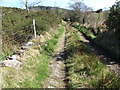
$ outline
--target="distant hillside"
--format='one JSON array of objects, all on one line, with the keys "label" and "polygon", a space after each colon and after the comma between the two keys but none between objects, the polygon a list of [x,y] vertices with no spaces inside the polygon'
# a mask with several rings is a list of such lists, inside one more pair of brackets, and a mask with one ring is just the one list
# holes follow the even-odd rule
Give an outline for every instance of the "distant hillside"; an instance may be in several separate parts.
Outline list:
[{"label": "distant hillside", "polygon": [[45,10],[53,10],[57,9],[66,10],[68,9],[65,9],[57,7],[45,6],[32,6],[34,7],[29,7],[29,10],[32,11],[38,11],[42,9]]},{"label": "distant hillside", "polygon": [[[68,18],[70,18],[66,15],[70,12],[72,12],[72,10],[70,10],[62,8],[57,7],[43,6],[32,6],[34,7],[29,7],[29,10],[32,11],[46,10],[51,11],[55,14],[63,19]],[[66,18],[66,16],[67,16],[67,17]]]}]

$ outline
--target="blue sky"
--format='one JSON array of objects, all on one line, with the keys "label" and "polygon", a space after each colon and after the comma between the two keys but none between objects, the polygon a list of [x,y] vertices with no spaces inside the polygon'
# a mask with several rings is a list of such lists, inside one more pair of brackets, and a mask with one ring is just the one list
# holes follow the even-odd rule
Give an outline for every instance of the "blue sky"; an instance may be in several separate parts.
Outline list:
[{"label": "blue sky", "polygon": [[[84,2],[87,6],[91,7],[95,10],[97,10],[101,8],[106,9],[107,9],[112,6],[115,2],[117,0],[84,0]],[[57,6],[63,8],[69,8],[69,4],[67,3],[72,3],[72,1],[70,0],[42,0],[42,3],[41,1],[40,5],[45,6]],[[19,7],[19,8],[23,7],[21,3],[22,0],[3,0],[1,1],[0,2],[0,6],[13,7]],[[28,0],[31,1],[36,1],[36,2],[41,0]]]}]

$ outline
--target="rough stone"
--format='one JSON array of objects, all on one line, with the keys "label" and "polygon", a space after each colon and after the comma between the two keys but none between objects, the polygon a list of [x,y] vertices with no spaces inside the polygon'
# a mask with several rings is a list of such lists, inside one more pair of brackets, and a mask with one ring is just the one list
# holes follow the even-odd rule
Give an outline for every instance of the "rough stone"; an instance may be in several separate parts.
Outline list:
[{"label": "rough stone", "polygon": [[16,60],[7,60],[0,62],[0,63],[2,66],[3,67],[11,67],[17,69],[19,69],[22,63],[20,61]]},{"label": "rough stone", "polygon": [[34,44],[33,42],[28,42],[24,45],[26,46],[30,46]]},{"label": "rough stone", "polygon": [[55,88],[52,86],[48,86],[48,88]]},{"label": "rough stone", "polygon": [[51,39],[53,37],[47,32],[46,31],[45,37],[46,35],[48,39]]},{"label": "rough stone", "polygon": [[23,50],[18,50],[20,51],[16,51],[12,54],[14,55],[17,55],[22,56],[23,54]]},{"label": "rough stone", "polygon": [[57,57],[57,60],[62,60],[62,58],[61,57]]},{"label": "rough stone", "polygon": [[40,42],[45,42],[45,37],[44,39],[43,35],[40,35]]},{"label": "rough stone", "polygon": [[28,48],[28,46],[22,46],[21,49],[24,50]]},{"label": "rough stone", "polygon": [[5,59],[10,60],[16,60],[16,55],[11,55],[13,56],[9,56]]}]

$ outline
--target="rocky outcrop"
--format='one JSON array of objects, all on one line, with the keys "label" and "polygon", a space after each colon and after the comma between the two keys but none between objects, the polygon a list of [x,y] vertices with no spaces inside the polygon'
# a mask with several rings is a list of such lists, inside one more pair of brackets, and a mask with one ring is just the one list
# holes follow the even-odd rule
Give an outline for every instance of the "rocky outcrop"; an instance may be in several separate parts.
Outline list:
[{"label": "rocky outcrop", "polygon": [[28,48],[35,43],[31,42],[28,42],[23,46],[22,45],[21,50],[17,51],[14,52],[12,56],[8,56],[6,59],[6,60],[0,62],[0,66],[3,67],[11,67],[16,69],[20,69],[20,67],[22,64],[23,63],[19,60],[16,59],[19,59],[22,55],[23,57],[24,51],[24,50],[28,49]]}]

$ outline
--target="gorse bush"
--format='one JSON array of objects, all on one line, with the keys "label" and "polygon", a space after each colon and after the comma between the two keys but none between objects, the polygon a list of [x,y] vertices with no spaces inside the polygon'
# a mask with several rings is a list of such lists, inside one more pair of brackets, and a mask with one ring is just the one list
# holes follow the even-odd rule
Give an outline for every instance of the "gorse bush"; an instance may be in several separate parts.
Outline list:
[{"label": "gorse bush", "polygon": [[33,29],[33,19],[37,20],[36,21],[36,26],[37,34],[39,35],[44,33],[44,32],[49,30],[51,26],[52,27],[58,25],[60,23],[60,19],[55,15],[51,12],[46,10],[41,10],[37,12],[31,12],[29,13],[24,10],[16,8],[3,8],[2,19],[2,29],[4,33],[3,34],[3,51],[14,50],[12,49],[16,46],[19,46],[23,44],[23,43],[28,41],[29,39],[33,37],[34,34]]}]

